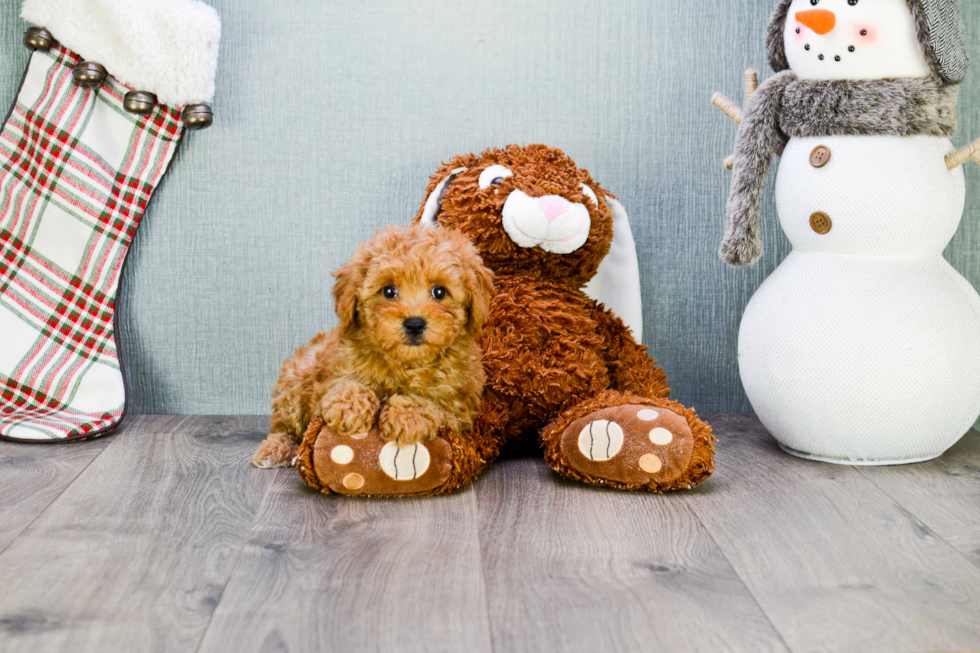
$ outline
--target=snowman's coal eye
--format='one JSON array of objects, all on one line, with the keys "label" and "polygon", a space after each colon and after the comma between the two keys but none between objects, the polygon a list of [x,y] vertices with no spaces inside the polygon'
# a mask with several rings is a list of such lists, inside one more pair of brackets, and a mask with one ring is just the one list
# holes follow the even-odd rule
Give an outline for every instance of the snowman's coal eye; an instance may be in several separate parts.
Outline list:
[{"label": "snowman's coal eye", "polygon": [[820,0],[810,0],[811,5],[815,6],[819,4]]},{"label": "snowman's coal eye", "polygon": [[500,185],[505,178],[513,176],[512,171],[501,165],[492,165],[481,172],[478,183],[480,189],[484,189],[488,188],[492,185]]},{"label": "snowman's coal eye", "polygon": [[858,4],[859,0],[848,0],[848,4],[851,6],[855,6]]}]

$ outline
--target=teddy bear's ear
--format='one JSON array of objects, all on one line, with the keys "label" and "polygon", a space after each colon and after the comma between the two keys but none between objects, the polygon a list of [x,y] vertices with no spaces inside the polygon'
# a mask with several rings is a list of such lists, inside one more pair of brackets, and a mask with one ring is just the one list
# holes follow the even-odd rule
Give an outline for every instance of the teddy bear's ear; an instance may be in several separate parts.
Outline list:
[{"label": "teddy bear's ear", "polygon": [[605,200],[613,214],[613,240],[609,252],[600,265],[596,274],[583,289],[588,296],[602,304],[622,320],[632,330],[633,338],[642,345],[643,327],[643,315],[638,260],[635,244],[626,210],[616,199],[607,196]]},{"label": "teddy bear's ear", "polygon": [[428,226],[432,226],[437,223],[438,215],[442,208],[442,201],[445,195],[453,181],[458,175],[466,171],[467,167],[460,167],[453,170],[441,180],[435,187],[426,200],[419,222],[424,225]]}]

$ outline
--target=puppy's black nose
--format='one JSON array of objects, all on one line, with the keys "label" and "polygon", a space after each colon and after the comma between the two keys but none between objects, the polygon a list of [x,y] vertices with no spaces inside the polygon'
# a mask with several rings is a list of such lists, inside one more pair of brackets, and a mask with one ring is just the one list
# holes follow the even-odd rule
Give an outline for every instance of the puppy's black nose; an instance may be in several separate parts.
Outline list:
[{"label": "puppy's black nose", "polygon": [[409,336],[416,337],[423,334],[427,327],[427,323],[425,319],[420,317],[412,317],[410,318],[406,318],[403,322],[403,329]]}]

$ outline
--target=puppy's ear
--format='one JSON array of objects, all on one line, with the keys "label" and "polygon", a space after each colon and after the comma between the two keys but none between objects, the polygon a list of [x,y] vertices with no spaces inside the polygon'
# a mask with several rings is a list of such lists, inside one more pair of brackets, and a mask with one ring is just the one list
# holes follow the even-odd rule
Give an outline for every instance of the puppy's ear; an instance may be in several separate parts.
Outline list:
[{"label": "puppy's ear", "polygon": [[490,310],[490,303],[494,293],[493,272],[483,265],[482,261],[475,249],[470,245],[471,250],[465,258],[466,269],[465,280],[470,299],[466,329],[475,337],[481,337],[484,323]]},{"label": "puppy's ear", "polygon": [[335,302],[335,310],[340,322],[341,333],[347,334],[358,326],[358,297],[357,292],[365,277],[365,264],[363,253],[359,251],[353,259],[335,273],[335,283],[332,291]]}]

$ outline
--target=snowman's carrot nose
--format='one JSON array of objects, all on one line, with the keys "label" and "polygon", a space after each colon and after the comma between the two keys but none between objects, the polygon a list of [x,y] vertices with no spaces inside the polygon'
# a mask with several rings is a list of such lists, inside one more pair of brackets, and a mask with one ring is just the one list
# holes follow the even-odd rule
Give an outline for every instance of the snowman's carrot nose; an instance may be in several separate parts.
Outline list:
[{"label": "snowman's carrot nose", "polygon": [[833,30],[836,23],[836,16],[832,11],[824,9],[813,9],[811,10],[797,12],[795,16],[796,20],[820,35],[826,34]]}]

